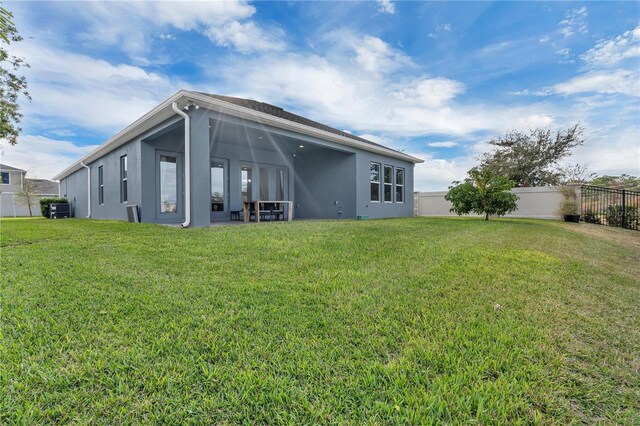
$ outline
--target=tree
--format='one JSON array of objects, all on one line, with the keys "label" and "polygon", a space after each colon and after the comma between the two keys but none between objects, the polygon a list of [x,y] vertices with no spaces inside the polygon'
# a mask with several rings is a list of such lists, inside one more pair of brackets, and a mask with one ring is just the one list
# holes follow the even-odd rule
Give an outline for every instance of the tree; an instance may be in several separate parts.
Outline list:
[{"label": "tree", "polygon": [[10,144],[15,145],[17,142],[17,138],[22,129],[19,126],[22,116],[18,102],[18,98],[22,95],[28,100],[31,99],[27,89],[27,82],[25,77],[19,75],[21,68],[29,68],[29,65],[22,59],[8,53],[8,45],[22,40],[12,22],[13,14],[0,5],[0,139],[7,139]]},{"label": "tree", "polygon": [[557,185],[564,181],[569,174],[573,174],[582,167],[578,165],[563,169],[560,165],[560,161],[569,156],[572,149],[583,144],[582,134],[584,129],[577,123],[576,125],[564,131],[558,130],[554,134],[550,128],[538,128],[527,133],[516,131],[507,132],[504,136],[493,139],[488,143],[496,149],[483,155],[480,166],[481,169],[491,169],[498,175],[502,175],[513,181],[517,187]]},{"label": "tree", "polygon": [[33,216],[32,211],[32,203],[36,202],[39,189],[35,181],[31,179],[26,179],[26,173],[22,178],[22,184],[21,189],[16,195],[19,201],[24,205],[28,206],[29,212],[31,217]]},{"label": "tree", "polygon": [[612,176],[606,175],[594,177],[589,183],[591,185],[611,188],[632,190],[636,191],[640,191],[640,177],[633,176],[631,175],[623,174],[619,176]]},{"label": "tree", "polygon": [[472,212],[478,214],[484,214],[484,219],[489,220],[489,215],[494,215],[501,216],[516,210],[517,206],[516,202],[518,197],[510,191],[513,187],[513,182],[506,177],[497,174],[491,169],[483,169],[473,168],[468,173],[469,177],[462,183],[457,181],[453,183],[445,197],[445,199],[451,202],[454,206],[449,210],[460,215]]}]

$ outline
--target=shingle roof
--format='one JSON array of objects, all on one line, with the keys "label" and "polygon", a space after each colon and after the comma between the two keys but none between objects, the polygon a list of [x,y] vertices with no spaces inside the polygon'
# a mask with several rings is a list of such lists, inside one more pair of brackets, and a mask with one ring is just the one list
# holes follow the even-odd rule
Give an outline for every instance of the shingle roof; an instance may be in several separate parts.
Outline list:
[{"label": "shingle roof", "polygon": [[25,170],[17,168],[3,164],[0,164],[0,169],[4,171],[17,171],[24,172]]},{"label": "shingle roof", "polygon": [[289,112],[280,107],[254,100],[234,97],[200,92],[196,92],[198,93],[240,106],[264,113],[287,120],[325,131],[372,145],[388,149],[388,147],[370,141],[365,139],[329,126]]},{"label": "shingle roof", "polygon": [[26,179],[34,182],[36,187],[39,194],[58,194],[59,190],[59,184],[53,181],[45,179]]}]

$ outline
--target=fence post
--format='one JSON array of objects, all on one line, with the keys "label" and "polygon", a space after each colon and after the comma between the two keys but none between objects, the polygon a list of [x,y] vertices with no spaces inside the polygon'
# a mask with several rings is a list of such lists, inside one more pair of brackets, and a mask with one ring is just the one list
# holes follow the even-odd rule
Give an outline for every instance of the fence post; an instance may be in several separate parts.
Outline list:
[{"label": "fence post", "polygon": [[626,193],[625,189],[622,189],[622,215],[621,222],[622,228],[626,228]]}]

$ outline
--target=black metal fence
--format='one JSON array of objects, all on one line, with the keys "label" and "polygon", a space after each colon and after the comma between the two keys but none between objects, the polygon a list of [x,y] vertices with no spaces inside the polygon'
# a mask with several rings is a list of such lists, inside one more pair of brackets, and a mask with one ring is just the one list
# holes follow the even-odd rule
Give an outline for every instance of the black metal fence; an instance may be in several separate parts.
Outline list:
[{"label": "black metal fence", "polygon": [[585,185],[581,185],[581,218],[584,222],[619,227],[636,230],[640,230],[640,191],[634,191],[622,189],[617,189]]}]

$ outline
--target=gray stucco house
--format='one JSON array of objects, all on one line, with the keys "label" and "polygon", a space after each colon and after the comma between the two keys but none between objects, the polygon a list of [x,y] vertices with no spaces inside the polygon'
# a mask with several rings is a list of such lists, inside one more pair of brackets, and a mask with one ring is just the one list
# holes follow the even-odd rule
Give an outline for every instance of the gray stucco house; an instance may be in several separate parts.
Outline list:
[{"label": "gray stucco house", "polygon": [[40,216],[39,200],[44,197],[57,197],[59,190],[58,183],[47,179],[27,178],[25,170],[0,163],[0,217],[11,217],[30,216],[30,211],[26,201],[20,194],[24,187],[25,182],[32,183],[31,213],[35,216]]},{"label": "gray stucco house", "polygon": [[422,160],[258,101],[182,90],[175,94],[54,178],[60,181],[60,195],[69,199],[76,217],[90,217],[100,219],[127,219],[126,205],[138,205],[141,222],[181,223],[185,226],[206,226],[216,220],[228,220],[232,213],[242,209],[243,201],[268,200],[292,201],[294,218],[355,218],[360,215],[372,218],[413,216],[413,166]]}]

